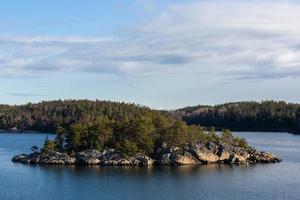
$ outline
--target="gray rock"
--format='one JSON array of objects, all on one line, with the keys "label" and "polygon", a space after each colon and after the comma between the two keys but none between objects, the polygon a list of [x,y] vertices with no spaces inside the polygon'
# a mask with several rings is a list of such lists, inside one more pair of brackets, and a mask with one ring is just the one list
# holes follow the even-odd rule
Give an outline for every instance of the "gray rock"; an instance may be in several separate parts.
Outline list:
[{"label": "gray rock", "polygon": [[185,150],[184,149],[188,149],[187,147],[183,149],[179,147],[173,147],[169,149],[164,149],[161,154],[157,156],[156,161],[157,164],[162,165],[189,165],[200,164],[199,160],[196,159],[189,151]]},{"label": "gray rock", "polygon": [[172,163],[170,159],[171,153],[167,153],[160,155],[160,156],[157,160],[156,158],[156,163],[160,165],[170,165]]},{"label": "gray rock", "polygon": [[134,160],[138,161],[134,163],[138,163],[139,166],[149,166],[153,165],[154,161],[153,159],[147,156],[143,155],[139,155],[135,157],[134,156]]},{"label": "gray rock", "polygon": [[76,159],[76,163],[83,164],[92,165],[96,165],[100,163],[100,160],[103,154],[100,151],[91,149],[92,150],[87,150],[76,153],[75,158]]},{"label": "gray rock", "polygon": [[211,150],[210,150],[205,147],[198,144],[190,149],[191,152],[193,156],[197,159],[202,163],[216,163],[219,159],[219,157],[213,153],[215,152]]},{"label": "gray rock", "polygon": [[49,153],[45,153],[41,154],[40,160],[39,164],[44,165],[70,165],[75,164],[75,158],[73,157],[68,156],[66,153],[54,152],[47,152]]},{"label": "gray rock", "polygon": [[158,149],[153,156],[154,159],[142,154],[138,154],[134,156],[129,157],[122,153],[117,152],[113,149],[107,149],[101,152],[93,149],[82,151],[75,154],[74,158],[65,153],[55,152],[41,152],[43,153],[36,152],[29,154],[23,154],[17,155],[12,158],[12,162],[18,162],[26,164],[59,165],[83,164],[84,165],[107,165],[112,166],[116,165],[121,166],[150,166],[154,164],[163,165],[191,165],[211,163],[241,164],[248,163],[273,163],[282,161],[278,156],[268,152],[261,152],[253,148],[243,148],[222,143],[211,143],[203,144],[199,142],[197,145],[185,145],[184,148],[177,147],[167,148],[166,145]]},{"label": "gray rock", "polygon": [[179,165],[191,165],[200,164],[199,160],[198,160],[190,153],[185,151],[183,154],[179,154],[175,153],[171,154],[171,156],[169,157],[172,164]]},{"label": "gray rock", "polygon": [[36,152],[29,154],[25,156],[22,156],[22,158],[20,158],[20,162],[24,164],[38,164],[40,160],[40,153]]},{"label": "gray rock", "polygon": [[131,165],[131,164],[130,160],[124,158],[120,158],[122,159],[116,160],[118,166],[127,166]]},{"label": "gray rock", "polygon": [[277,156],[268,152],[262,152],[264,151],[260,152],[252,149],[250,149],[248,153],[249,153],[249,157],[248,160],[250,163],[274,163],[279,162],[282,160]]},{"label": "gray rock", "polygon": [[247,159],[244,157],[240,155],[236,154],[231,154],[229,158],[226,162],[226,163],[239,164],[243,164],[247,163]]},{"label": "gray rock", "polygon": [[13,162],[21,162],[21,160],[22,160],[28,155],[24,154],[18,154],[20,155],[15,155],[12,159]]}]

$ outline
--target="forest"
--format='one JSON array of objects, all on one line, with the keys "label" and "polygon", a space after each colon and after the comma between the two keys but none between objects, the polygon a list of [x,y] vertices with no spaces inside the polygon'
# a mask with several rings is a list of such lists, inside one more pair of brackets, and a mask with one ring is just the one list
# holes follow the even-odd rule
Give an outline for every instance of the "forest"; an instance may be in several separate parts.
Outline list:
[{"label": "forest", "polygon": [[0,130],[5,131],[15,131],[20,132],[27,131],[54,132],[57,127],[70,127],[70,125],[83,121],[95,121],[97,118],[106,117],[111,120],[122,121],[130,120],[141,114],[148,112],[159,114],[159,112],[150,109],[146,107],[133,104],[122,103],[107,101],[103,101],[95,100],[97,101],[83,100],[58,100],[56,101],[45,101],[38,103],[30,103],[23,105],[0,105]]},{"label": "forest", "polygon": [[0,130],[5,131],[14,131],[19,132],[28,131],[53,132],[59,127],[70,128],[73,124],[93,122],[99,119],[120,122],[129,122],[138,119],[149,118],[163,119],[171,123],[175,120],[183,120],[189,125],[200,125],[203,127],[214,127],[218,130],[226,129],[248,131],[283,131],[296,132],[300,130],[300,104],[287,103],[282,101],[242,102],[229,103],[212,106],[202,105],[184,108],[171,111],[162,111],[154,110],[144,106],[133,104],[118,102],[94,100],[96,101],[84,100],[59,100],[55,101],[46,101],[38,103],[30,103],[23,105],[0,105]]},{"label": "forest", "polygon": [[67,101],[53,101],[15,106],[1,105],[0,127],[4,130],[27,131],[31,130],[57,133],[54,142],[46,138],[45,141],[43,151],[56,151],[73,153],[87,149],[93,149],[102,150],[108,148],[113,148],[128,155],[133,155],[137,153],[142,153],[150,155],[158,148],[164,146],[168,148],[179,146],[183,147],[187,144],[194,144],[199,141],[203,143],[225,141],[234,145],[246,147],[248,144],[243,138],[233,137],[229,130],[224,130],[222,137],[218,136],[213,129],[207,130],[199,125],[188,125],[183,121],[174,118],[166,112],[153,110],[146,107],[133,104],[121,103],[107,101],[71,100]]},{"label": "forest", "polygon": [[284,131],[296,133],[300,133],[300,104],[288,103],[281,101],[268,101],[256,102],[250,101],[248,102],[237,102],[211,106],[201,105],[192,107],[188,107],[169,112],[170,115],[178,119],[183,120],[188,124],[200,124],[208,127],[213,126],[220,130],[226,128],[239,131]]}]

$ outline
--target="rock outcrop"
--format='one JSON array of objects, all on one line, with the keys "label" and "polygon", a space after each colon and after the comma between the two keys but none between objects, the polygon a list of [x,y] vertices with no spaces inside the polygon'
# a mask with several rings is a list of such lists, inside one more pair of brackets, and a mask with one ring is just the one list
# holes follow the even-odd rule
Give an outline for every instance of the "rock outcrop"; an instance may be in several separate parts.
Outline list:
[{"label": "rock outcrop", "polygon": [[279,157],[271,153],[262,151],[252,148],[243,148],[231,145],[220,143],[206,143],[208,144],[199,143],[195,145],[187,145],[183,148],[177,147],[170,148],[162,147],[158,149],[151,157],[141,154],[137,154],[134,156],[128,156],[121,152],[117,152],[113,149],[107,149],[101,152],[93,149],[77,152],[73,157],[65,153],[55,152],[36,152],[29,154],[23,154],[17,155],[12,158],[12,161],[27,164],[54,165],[75,165],[73,164],[90,165],[117,166],[150,166],[155,164],[158,165],[193,165],[217,163],[218,164],[241,164],[270,163],[274,163],[282,161]]},{"label": "rock outcrop", "polygon": [[46,165],[72,165],[76,163],[76,161],[74,157],[71,157],[66,154],[67,153],[53,152],[49,152],[51,153],[43,154],[43,152],[40,156],[40,160],[39,164]]},{"label": "rock outcrop", "polygon": [[99,151],[97,150],[93,150],[87,150],[79,152],[75,154],[76,163],[80,164],[91,165],[96,165],[100,163],[100,160],[103,154]]},{"label": "rock outcrop", "polygon": [[153,165],[154,161],[153,159],[147,156],[140,154],[134,155],[136,156],[129,157],[123,154],[115,152],[113,149],[105,150],[102,152],[93,149],[91,150],[87,150],[76,153],[74,157],[70,156],[65,153],[55,152],[39,153],[37,152],[29,154],[22,154],[14,156],[12,159],[13,162],[19,162],[25,164],[29,164],[52,165],[75,165],[73,164],[82,165],[92,165],[115,166],[149,166]]},{"label": "rock outcrop", "polygon": [[51,165],[71,165],[76,163],[75,158],[73,157],[68,156],[66,153],[54,152],[45,153],[41,153],[33,152],[35,153],[27,154],[29,155],[23,154],[17,155],[12,158],[12,161],[15,162],[19,162],[25,164],[32,164]]},{"label": "rock outcrop", "polygon": [[193,156],[191,152],[181,148],[177,147],[173,148],[169,148],[171,149],[166,148],[162,148],[157,152],[155,162],[156,163],[159,165],[190,165],[201,164],[199,160]]},{"label": "rock outcrop", "polygon": [[12,161],[15,162],[19,162],[25,164],[36,164],[40,162],[40,153],[36,152],[29,154],[28,155],[24,154],[17,155],[12,158]]},{"label": "rock outcrop", "polygon": [[214,149],[212,150],[205,147],[204,145],[199,144],[192,147],[190,147],[190,151],[194,157],[198,159],[201,163],[206,163],[204,164],[210,163],[214,163],[218,161],[219,159],[219,158],[215,153]]}]

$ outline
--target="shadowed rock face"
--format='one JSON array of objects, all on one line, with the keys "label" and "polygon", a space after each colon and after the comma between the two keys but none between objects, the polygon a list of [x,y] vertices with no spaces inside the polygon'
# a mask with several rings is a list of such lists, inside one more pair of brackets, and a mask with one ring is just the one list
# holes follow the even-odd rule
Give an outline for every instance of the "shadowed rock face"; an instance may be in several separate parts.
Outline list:
[{"label": "shadowed rock face", "polygon": [[215,163],[222,164],[243,164],[247,163],[251,164],[258,163],[272,163],[281,162],[280,158],[273,154],[268,152],[259,151],[253,148],[243,148],[221,143],[209,143],[205,144],[199,143],[195,145],[188,145],[183,148],[178,147],[168,148],[159,148],[152,156],[152,158],[146,155],[140,154],[129,157],[122,153],[117,152],[113,149],[108,149],[101,152],[93,149],[83,151],[76,153],[73,157],[66,154],[67,153],[53,152],[44,153],[36,152],[29,154],[23,154],[17,155],[12,158],[12,161],[27,164],[54,165],[71,165],[78,164],[85,165],[126,166],[150,166],[154,164],[159,165],[194,165]]}]

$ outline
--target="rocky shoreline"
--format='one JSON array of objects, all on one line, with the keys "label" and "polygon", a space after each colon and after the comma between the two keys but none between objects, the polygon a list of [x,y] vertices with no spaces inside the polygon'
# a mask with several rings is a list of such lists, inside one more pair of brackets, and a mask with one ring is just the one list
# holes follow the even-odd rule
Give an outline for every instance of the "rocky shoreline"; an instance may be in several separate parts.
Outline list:
[{"label": "rocky shoreline", "polygon": [[17,162],[25,164],[54,165],[90,165],[113,166],[141,166],[164,165],[190,165],[213,164],[211,163],[220,164],[244,164],[267,163],[276,163],[282,161],[279,157],[271,153],[258,150],[250,147],[248,148],[243,148],[221,143],[207,143],[205,144],[199,143],[195,145],[188,145],[183,148],[178,147],[168,148],[159,148],[153,155],[149,156],[141,154],[137,154],[134,156],[128,156],[113,149],[108,149],[100,152],[100,151],[92,149],[79,152],[72,156],[65,153],[55,152],[35,152],[28,154],[23,154],[17,155],[12,158],[12,162]]}]

